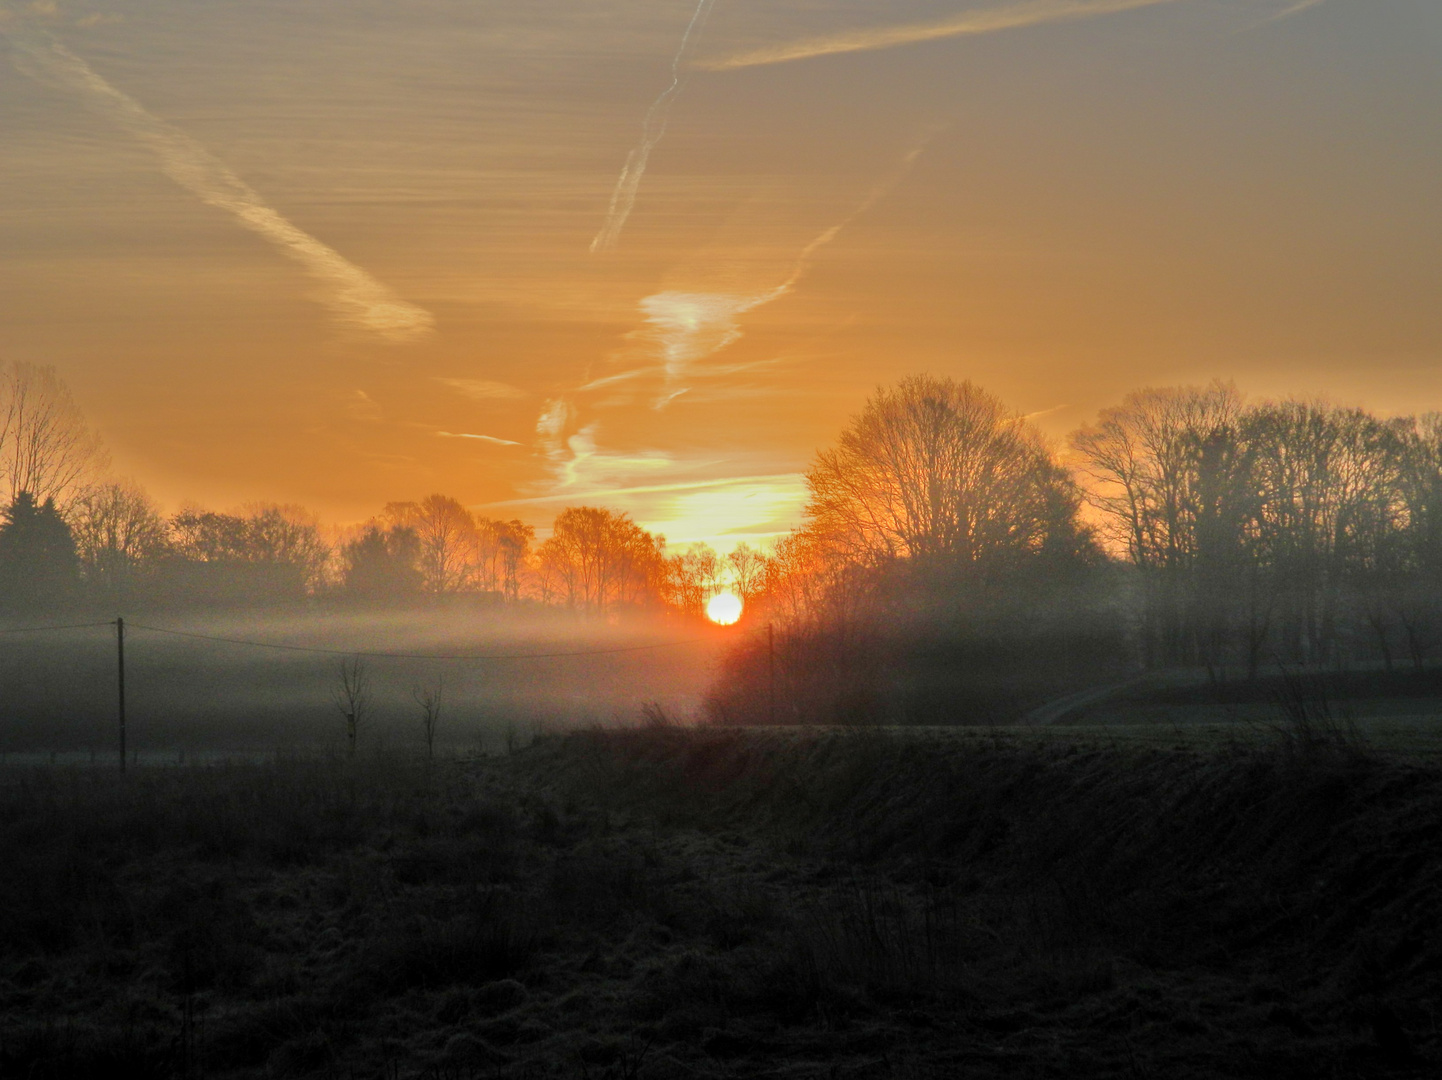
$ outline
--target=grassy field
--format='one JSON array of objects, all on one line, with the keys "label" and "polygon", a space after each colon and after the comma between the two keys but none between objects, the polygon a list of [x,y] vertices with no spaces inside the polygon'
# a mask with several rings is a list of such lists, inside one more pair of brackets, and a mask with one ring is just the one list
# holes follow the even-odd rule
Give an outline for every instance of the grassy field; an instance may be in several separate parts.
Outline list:
[{"label": "grassy field", "polygon": [[1342,727],[1301,723],[1276,728],[993,731],[637,730],[548,737],[510,756],[438,763],[371,757],[138,770],[125,777],[90,769],[10,768],[0,778],[0,1077],[739,1077],[992,1077],[1435,1076],[1442,1063],[1442,770],[1423,758],[1374,749]]}]

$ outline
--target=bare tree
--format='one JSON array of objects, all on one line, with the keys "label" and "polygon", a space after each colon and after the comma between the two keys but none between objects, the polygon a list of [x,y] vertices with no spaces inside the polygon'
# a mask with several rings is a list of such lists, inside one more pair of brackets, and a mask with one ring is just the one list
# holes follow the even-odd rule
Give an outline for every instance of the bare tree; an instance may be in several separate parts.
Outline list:
[{"label": "bare tree", "polygon": [[188,505],[169,520],[170,551],[184,563],[209,564],[211,582],[238,597],[255,597],[262,593],[275,598],[296,598],[322,589],[331,555],[330,545],[322,538],[317,517],[299,506],[256,503],[243,507],[240,513],[220,513]]},{"label": "bare tree", "polygon": [[730,567],[736,592],[747,605],[763,588],[767,571],[768,559],[764,554],[744,542],[739,542],[726,558],[726,562]]},{"label": "bare tree", "polygon": [[593,507],[567,507],[554,521],[552,536],[542,544],[537,554],[543,590],[575,609],[600,614],[625,606],[642,606],[660,601],[666,572],[664,541],[634,523],[626,514]]},{"label": "bare tree", "polygon": [[192,504],[186,504],[169,520],[168,527],[175,552],[183,559],[193,562],[250,562],[252,555],[245,518],[238,515],[206,510]]},{"label": "bare tree", "polygon": [[338,683],[333,691],[333,700],[344,719],[348,756],[355,757],[358,734],[368,717],[371,706],[372,687],[369,672],[362,657],[354,656],[342,660],[337,673]]},{"label": "bare tree", "polygon": [[165,522],[154,502],[134,483],[113,481],[84,490],[71,504],[67,517],[75,539],[78,556],[87,579],[109,590],[122,588],[145,563],[161,554],[167,546]]},{"label": "bare tree", "polygon": [[[1321,663],[1335,658],[1346,619],[1345,602],[1349,594],[1384,591],[1395,586],[1398,525],[1405,517],[1405,501],[1399,490],[1400,445],[1395,428],[1357,409],[1343,409],[1316,402],[1287,401],[1255,408],[1247,417],[1254,457],[1254,485],[1259,497],[1256,520],[1260,557],[1265,559],[1275,584],[1280,652],[1294,660]],[[1379,603],[1371,602],[1371,627],[1385,656],[1389,624]]]},{"label": "bare tree", "polygon": [[1238,440],[1243,400],[1233,385],[1215,382],[1206,387],[1148,388],[1129,394],[1120,405],[1103,410],[1096,423],[1077,431],[1072,440],[1088,481],[1087,498],[1102,513],[1104,534],[1138,569],[1143,595],[1143,638],[1150,662],[1173,662],[1195,659],[1197,654],[1211,662],[1217,640],[1225,635],[1224,613],[1213,601],[1227,591],[1220,578],[1229,566],[1247,515],[1239,500],[1248,493],[1246,452]]},{"label": "bare tree", "polygon": [[722,590],[722,575],[726,565],[712,548],[703,542],[691,545],[685,552],[667,558],[669,600],[672,604],[683,611],[698,615],[702,614],[708,601]]},{"label": "bare tree", "polygon": [[11,503],[21,491],[29,491],[39,503],[52,498],[62,507],[106,464],[106,455],[99,438],[89,427],[66,385],[52,367],[16,362],[0,365],[0,466]]},{"label": "bare tree", "polygon": [[811,495],[806,510],[808,531],[849,561],[878,565],[903,560],[916,565],[1002,570],[1057,542],[1059,533],[1076,534],[1076,496],[1065,473],[1055,464],[1036,430],[993,397],[968,382],[913,375],[892,388],[879,389],[845,431],[834,449],[822,451],[805,477]]},{"label": "bare tree", "polygon": [[331,555],[331,548],[321,536],[319,519],[313,512],[293,504],[252,503],[244,507],[245,542],[248,561],[289,565],[302,575],[307,588],[313,590],[320,585],[325,567]]},{"label": "bare tree", "polygon": [[521,575],[534,535],[534,528],[517,520],[505,521],[478,517],[475,522],[478,585],[485,590],[501,593],[508,601],[516,601],[519,597]]},{"label": "bare tree", "polygon": [[435,737],[442,709],[443,695],[443,677],[437,676],[435,683],[428,685],[415,685],[412,689],[412,696],[422,711],[422,722],[428,762],[434,759]]},{"label": "bare tree", "polygon": [[456,592],[468,586],[476,570],[478,543],[476,520],[457,499],[433,493],[418,503],[390,503],[383,509],[382,518],[388,525],[414,529],[420,541],[421,555],[420,563],[425,591],[436,594]]}]

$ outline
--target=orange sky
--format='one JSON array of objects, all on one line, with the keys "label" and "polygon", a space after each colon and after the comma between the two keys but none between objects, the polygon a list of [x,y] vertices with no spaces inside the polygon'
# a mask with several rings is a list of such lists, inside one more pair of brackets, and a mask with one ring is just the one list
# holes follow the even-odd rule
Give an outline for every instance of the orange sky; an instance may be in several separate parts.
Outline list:
[{"label": "orange sky", "polygon": [[976,380],[1060,437],[1135,385],[1232,377],[1251,394],[1319,393],[1389,412],[1442,408],[1442,6],[1427,0],[1025,0],[1021,2],[645,0],[345,0],[105,0],[25,5],[0,5],[0,357],[57,365],[107,439],[118,467],[170,505],[268,499],[307,504],[334,521],[361,520],[389,501],[444,491],[489,514],[546,522],[567,502],[624,508],[674,541],[761,539],[797,523],[803,469],[877,385],[918,370]]}]

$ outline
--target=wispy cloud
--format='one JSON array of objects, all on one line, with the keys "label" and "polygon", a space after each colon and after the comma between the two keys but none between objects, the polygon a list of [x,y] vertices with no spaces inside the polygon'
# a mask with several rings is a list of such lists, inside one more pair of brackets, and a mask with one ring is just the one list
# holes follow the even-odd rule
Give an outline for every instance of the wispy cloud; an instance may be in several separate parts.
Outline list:
[{"label": "wispy cloud", "polygon": [[1081,20],[1126,12],[1173,2],[1178,0],[1028,0],[1022,3],[970,11],[939,21],[860,30],[757,49],[728,57],[697,61],[693,66],[700,70],[723,71],[802,60],[822,56],[890,48],[945,38],[982,35],[1049,23]]},{"label": "wispy cloud", "polygon": [[477,509],[496,509],[515,506],[559,507],[580,498],[599,500],[626,510],[649,528],[665,535],[672,543],[740,541],[766,542],[787,531],[799,514],[808,493],[801,473],[788,472],[718,478],[571,490],[487,503]]},{"label": "wispy cloud", "polygon": [[567,398],[562,397],[547,400],[537,420],[535,429],[542,452],[549,458],[555,461],[564,459],[565,453],[564,434],[575,415],[575,409]]},{"label": "wispy cloud", "polygon": [[55,81],[80,97],[89,107],[127,131],[155,155],[164,174],[206,203],[231,214],[238,224],[262,236],[325,286],[323,300],[342,323],[398,343],[430,332],[435,321],[429,312],[398,297],[387,287],[327,245],[285,219],[231,169],[183,131],[149,112],[140,103],[109,83],[80,58],[49,34],[12,19],[0,23],[0,30],[20,55],[23,68],[36,77]]},{"label": "wispy cloud", "polygon": [[1025,421],[1033,421],[1072,407],[1069,403],[1060,404],[1021,415],[1021,419]]},{"label": "wispy cloud", "polygon": [[651,368],[639,368],[593,379],[577,388],[577,393],[591,392],[642,377],[650,372]]},{"label": "wispy cloud", "polygon": [[519,442],[483,434],[461,433],[454,433],[444,430],[435,432],[436,437],[480,441],[495,445],[510,446],[523,445]]},{"label": "wispy cloud", "polygon": [[871,208],[904,178],[939,129],[929,130],[914,148],[839,221],[820,232],[800,250],[787,277],[778,285],[763,292],[750,294],[667,291],[645,297],[638,303],[647,325],[643,333],[656,343],[667,386],[654,405],[660,409],[688,390],[681,382],[692,366],[738,340],[744,334],[738,317],[788,294],[809,270],[821,248],[832,242],[843,230]]},{"label": "wispy cloud", "polygon": [[[689,492],[743,486],[750,486],[765,482],[792,482],[800,479],[800,473],[779,473],[694,481],[680,481],[668,483],[619,487],[589,492],[594,497],[615,497],[638,494]],[[502,500],[482,505],[489,507],[529,504],[545,504],[565,501],[573,496],[562,493]]]},{"label": "wispy cloud", "polygon": [[383,412],[380,406],[364,390],[354,389],[346,404],[346,412],[352,419],[365,422],[374,422],[383,419]]},{"label": "wispy cloud", "polygon": [[[607,495],[606,487],[654,470],[672,467],[672,456],[659,451],[611,452],[597,446],[598,423],[588,423],[576,398],[631,381],[661,374],[664,386],[651,404],[659,410],[690,390],[690,376],[694,366],[742,337],[740,316],[789,293],[809,270],[818,252],[901,181],[939,129],[925,131],[921,139],[841,220],[821,231],[802,247],[781,283],[758,292],[667,290],[644,297],[638,303],[644,324],[630,336],[643,342],[654,362],[591,379],[567,394],[546,400],[536,423],[537,446],[550,467],[554,495],[541,498]],[[594,399],[580,402],[590,411],[597,407]]]},{"label": "wispy cloud", "polygon": [[651,153],[664,135],[671,108],[684,83],[684,63],[699,36],[714,0],[699,0],[671,64],[671,82],[652,103],[643,121],[641,142],[629,153],[612,195],[605,223],[591,243],[591,252],[610,250],[615,246],[633,207]]},{"label": "wispy cloud", "polygon": [[1262,21],[1259,25],[1264,25],[1275,23],[1314,7],[1319,6],[1327,0],[1301,0],[1291,4]]},{"label": "wispy cloud", "polygon": [[638,303],[647,325],[646,334],[655,340],[669,389],[674,397],[675,385],[691,365],[721,350],[743,336],[737,316],[779,297],[785,291],[784,287],[755,295],[666,291],[645,297]]},{"label": "wispy cloud", "polygon": [[473,400],[507,400],[522,399],[529,396],[524,390],[506,383],[479,379],[436,377],[432,380],[443,385]]},{"label": "wispy cloud", "polygon": [[672,464],[672,455],[660,450],[647,450],[630,453],[601,450],[596,439],[598,424],[591,423],[565,439],[567,453],[558,464],[558,492],[595,497],[599,491],[642,473],[668,469]]}]

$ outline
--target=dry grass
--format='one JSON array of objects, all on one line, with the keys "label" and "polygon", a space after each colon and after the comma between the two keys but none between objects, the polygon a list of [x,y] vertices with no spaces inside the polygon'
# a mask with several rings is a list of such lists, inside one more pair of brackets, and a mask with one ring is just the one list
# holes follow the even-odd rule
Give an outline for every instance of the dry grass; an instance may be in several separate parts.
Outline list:
[{"label": "dry grass", "polygon": [[1192,750],[908,732],[689,731],[654,721],[642,730],[547,739],[511,758],[425,768],[424,762],[317,762],[143,771],[126,779],[82,771],[9,771],[0,784],[0,1077],[123,1076],[514,1077],[817,1076],[1427,1076],[1441,1062],[1442,941],[1431,926],[1442,896],[1442,773],[1381,759],[1328,737]]}]

